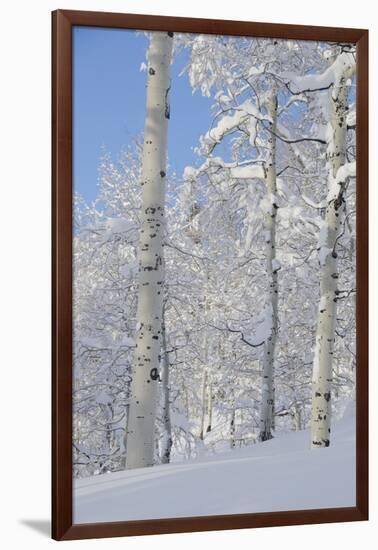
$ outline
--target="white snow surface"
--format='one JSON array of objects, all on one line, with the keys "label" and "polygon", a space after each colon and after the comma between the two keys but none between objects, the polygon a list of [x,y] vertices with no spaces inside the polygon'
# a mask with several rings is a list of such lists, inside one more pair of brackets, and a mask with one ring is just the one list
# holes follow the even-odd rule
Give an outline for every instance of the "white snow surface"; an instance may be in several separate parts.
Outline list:
[{"label": "white snow surface", "polygon": [[[310,74],[302,76],[291,75],[291,79],[294,93],[300,93],[304,90],[315,90],[321,88],[326,88],[338,82],[342,76],[350,73],[355,66],[355,62],[353,54],[348,52],[342,52],[336,59],[322,74]],[[290,77],[289,72],[285,76]]]},{"label": "white snow surface", "polygon": [[236,108],[232,109],[232,115],[225,115],[218,121],[216,125],[207,132],[202,138],[203,144],[212,147],[215,143],[219,143],[223,138],[226,135],[235,128],[247,120],[249,119],[250,141],[253,146],[256,133],[256,124],[257,120],[270,120],[268,116],[261,116],[261,114],[257,108],[250,100],[246,100]]},{"label": "white snow surface", "polygon": [[258,178],[262,179],[264,176],[264,172],[262,166],[258,165],[252,165],[248,166],[238,166],[231,169],[231,177],[237,179],[249,179]]},{"label": "white snow surface", "polygon": [[309,431],[292,432],[265,442],[180,464],[171,464],[107,474],[74,481],[74,523],[117,521],[264,512],[335,507],[354,507],[356,502],[355,487],[355,413],[350,409],[334,427],[332,442],[330,448],[310,449]]},{"label": "white snow surface", "polygon": [[335,178],[330,177],[329,186],[329,191],[327,197],[327,202],[329,202],[336,199],[339,193],[340,189],[340,185],[345,182],[348,177],[356,177],[356,161],[347,163],[341,166],[338,170]]}]

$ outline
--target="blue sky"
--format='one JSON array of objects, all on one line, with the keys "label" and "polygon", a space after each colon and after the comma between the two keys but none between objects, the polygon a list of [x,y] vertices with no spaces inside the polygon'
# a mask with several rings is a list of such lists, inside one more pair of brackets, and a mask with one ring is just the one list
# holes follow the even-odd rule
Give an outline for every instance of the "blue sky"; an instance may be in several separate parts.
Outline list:
[{"label": "blue sky", "polygon": [[[73,58],[74,62],[73,89],[74,188],[89,202],[96,198],[97,190],[98,167],[103,145],[116,159],[122,148],[143,132],[144,122],[146,90],[146,72],[140,70],[140,66],[145,59],[148,37],[143,33],[125,30],[84,27],[74,27],[73,36]],[[175,171],[181,176],[184,167],[198,162],[197,156],[193,152],[192,147],[197,145],[199,136],[207,131],[211,123],[211,100],[202,96],[199,91],[193,94],[186,74],[180,77],[179,74],[185,65],[188,53],[184,51],[177,56],[171,68],[172,83],[171,92],[171,113],[168,142],[169,171]]]}]

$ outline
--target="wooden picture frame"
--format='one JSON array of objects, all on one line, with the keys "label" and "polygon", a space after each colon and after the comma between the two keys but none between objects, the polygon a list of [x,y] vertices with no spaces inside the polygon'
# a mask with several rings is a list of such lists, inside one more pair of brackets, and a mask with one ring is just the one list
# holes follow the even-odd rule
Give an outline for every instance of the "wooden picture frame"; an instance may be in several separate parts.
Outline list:
[{"label": "wooden picture frame", "polygon": [[[167,17],[109,13],[58,10],[52,13],[52,263],[52,445],[52,537],[56,540],[64,540],[164,533],[172,533],[320,523],[368,520],[368,207],[368,30],[318,27],[236,21]],[[356,398],[357,408],[357,430],[356,507],[216,516],[85,524],[73,524],[72,515],[72,273],[72,32],[73,26],[108,27],[123,29],[152,30],[306,40],[350,42],[357,45],[357,229],[357,304],[356,308],[357,368]]]}]

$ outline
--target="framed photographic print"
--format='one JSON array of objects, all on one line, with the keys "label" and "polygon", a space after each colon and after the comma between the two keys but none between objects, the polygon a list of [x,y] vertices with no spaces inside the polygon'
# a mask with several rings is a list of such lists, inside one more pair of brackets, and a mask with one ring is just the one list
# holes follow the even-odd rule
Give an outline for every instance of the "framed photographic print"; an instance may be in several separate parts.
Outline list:
[{"label": "framed photographic print", "polygon": [[52,97],[53,281],[53,539],[69,539],[362,520],[368,519],[368,35],[366,30],[57,10],[53,15]]}]

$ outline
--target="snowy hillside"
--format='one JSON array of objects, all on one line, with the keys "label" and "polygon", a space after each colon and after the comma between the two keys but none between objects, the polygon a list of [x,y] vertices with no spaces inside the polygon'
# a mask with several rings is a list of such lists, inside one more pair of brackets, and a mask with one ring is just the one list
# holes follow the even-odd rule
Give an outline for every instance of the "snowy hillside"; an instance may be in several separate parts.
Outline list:
[{"label": "snowy hillside", "polygon": [[330,448],[309,450],[309,430],[279,436],[272,440],[198,461],[192,461],[181,464],[164,465],[109,474],[76,480],[74,492],[74,523],[114,521],[225,514],[351,506],[355,506],[355,416],[349,411],[334,427],[333,443]]}]

